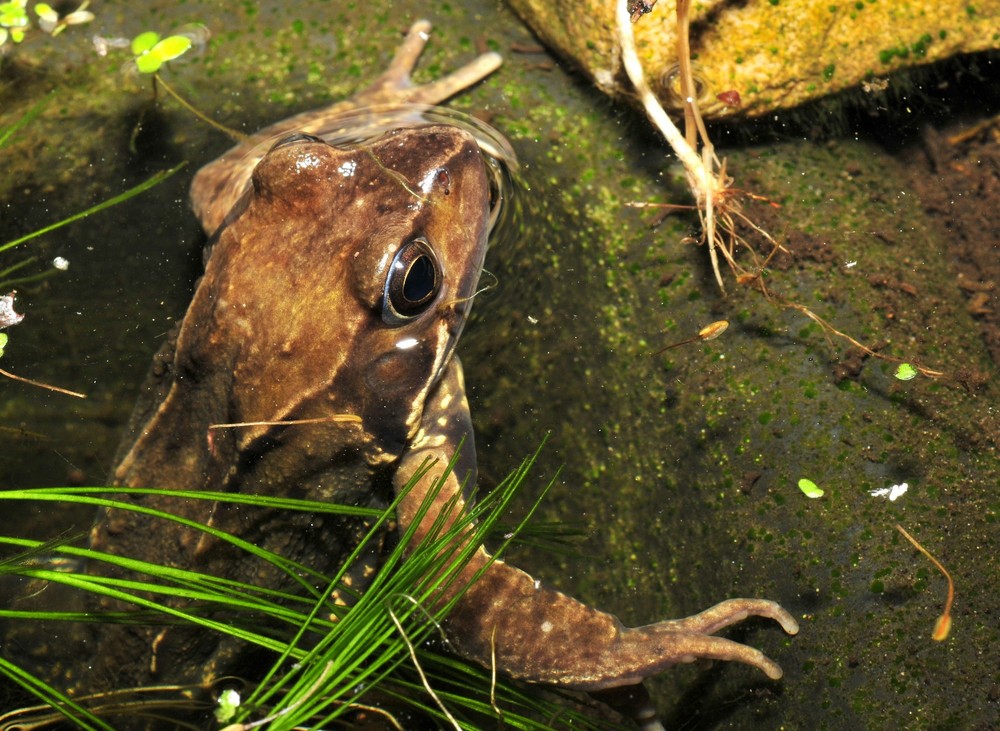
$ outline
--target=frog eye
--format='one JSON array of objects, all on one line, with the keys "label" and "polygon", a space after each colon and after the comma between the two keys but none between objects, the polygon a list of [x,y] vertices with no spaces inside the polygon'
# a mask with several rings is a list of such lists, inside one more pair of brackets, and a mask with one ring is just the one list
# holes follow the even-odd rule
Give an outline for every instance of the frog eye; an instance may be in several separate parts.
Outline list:
[{"label": "frog eye", "polygon": [[280,138],[271,148],[272,152],[284,147],[305,142],[320,142],[324,141],[318,137],[304,133],[293,133]]},{"label": "frog eye", "polygon": [[383,297],[382,318],[385,323],[394,326],[402,325],[427,310],[433,302],[441,288],[442,278],[440,266],[432,249],[425,239],[417,238],[403,245],[396,254],[389,269],[384,289]]}]

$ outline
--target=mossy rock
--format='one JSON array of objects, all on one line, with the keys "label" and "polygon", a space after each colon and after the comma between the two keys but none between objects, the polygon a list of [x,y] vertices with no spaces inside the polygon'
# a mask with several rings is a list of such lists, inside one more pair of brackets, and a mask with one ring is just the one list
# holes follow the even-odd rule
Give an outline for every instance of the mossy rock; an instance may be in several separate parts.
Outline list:
[{"label": "mossy rock", "polygon": [[[1000,4],[993,0],[981,3],[948,1],[897,2],[882,0],[764,0],[746,3],[692,3],[691,46],[696,78],[700,83],[699,105],[706,118],[721,118],[741,114],[755,117],[777,109],[786,109],[867,82],[867,93],[882,93],[887,76],[905,68],[925,65],[956,55],[997,48],[1000,43]],[[546,44],[584,71],[601,90],[615,97],[629,97],[632,87],[622,69],[613,2],[606,0],[511,0],[511,4]],[[679,107],[674,1],[662,0],[633,26],[638,53],[648,79],[666,108]],[[741,104],[724,103],[717,95],[737,91]]]}]

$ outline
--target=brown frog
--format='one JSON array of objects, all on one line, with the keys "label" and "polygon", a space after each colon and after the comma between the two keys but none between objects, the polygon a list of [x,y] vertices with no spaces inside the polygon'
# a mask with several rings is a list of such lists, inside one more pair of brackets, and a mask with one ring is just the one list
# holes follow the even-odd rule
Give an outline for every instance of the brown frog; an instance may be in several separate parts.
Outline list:
[{"label": "brown frog", "polygon": [[[358,146],[339,148],[318,138],[346,106],[336,105],[271,126],[199,171],[192,185],[193,206],[211,239],[206,268],[175,339],[162,350],[111,477],[114,485],[176,489],[178,498],[149,497],[132,500],[210,525],[323,570],[336,565],[340,547],[356,543],[359,528],[328,518],[184,499],[183,490],[200,489],[296,497],[383,506],[428,457],[439,464],[408,493],[396,512],[401,528],[409,527],[433,479],[459,450],[458,463],[415,536],[426,534],[444,502],[461,498],[463,479],[474,479],[475,453],[460,361],[453,353],[479,279],[495,204],[482,151],[466,130],[435,124],[397,130]],[[733,598],[691,617],[627,629],[618,619],[544,586],[521,570],[491,558],[480,548],[462,578],[483,571],[446,620],[447,635],[459,653],[516,678],[590,691],[633,685],[677,663],[704,658],[745,662],[779,679],[780,667],[755,649],[712,634],[752,615],[772,618],[793,635],[796,621],[774,601]],[[96,685],[111,675],[138,684],[200,680],[235,671],[226,665],[231,649],[188,631],[136,626],[100,630],[94,652]],[[93,527],[92,545],[100,550],[270,585],[279,578],[238,557],[228,546],[195,531],[128,511],[111,510]],[[423,87],[410,87],[408,75],[428,36],[427,22],[413,27],[388,71],[352,102],[359,107],[390,101],[439,102],[495,70],[500,58],[488,53],[450,77]],[[268,423],[210,431],[215,423]],[[356,421],[321,421],[332,415],[355,415]]]}]

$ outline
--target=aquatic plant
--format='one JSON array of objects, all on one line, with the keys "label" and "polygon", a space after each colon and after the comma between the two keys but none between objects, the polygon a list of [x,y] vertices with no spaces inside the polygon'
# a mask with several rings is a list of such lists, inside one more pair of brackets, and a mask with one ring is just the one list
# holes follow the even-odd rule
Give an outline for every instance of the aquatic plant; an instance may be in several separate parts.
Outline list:
[{"label": "aquatic plant", "polygon": [[[0,4],[0,55],[9,51],[8,40],[12,44],[21,44],[31,31],[31,16],[27,11],[27,0],[11,0]],[[62,16],[48,3],[38,3],[33,7],[38,29],[54,38],[69,26],[88,23],[94,19],[94,14],[88,10],[90,0],[86,0],[75,10]]]},{"label": "aquatic plant", "polygon": [[134,62],[138,71],[144,74],[155,74],[164,63],[178,58],[187,52],[192,46],[192,39],[188,35],[178,34],[161,39],[159,34],[154,31],[146,31],[132,39],[130,47],[134,57]]},{"label": "aquatic plant", "polygon": [[148,31],[141,33],[128,42],[123,39],[101,39],[104,48],[128,45],[133,57],[126,67],[127,72],[136,72],[151,78],[154,102],[158,96],[158,89],[162,87],[167,94],[200,120],[235,140],[245,139],[245,135],[214,120],[186,99],[170,84],[166,82],[161,73],[164,64],[182,57],[193,48],[203,46],[211,36],[207,27],[199,22],[184,25],[179,32],[164,38],[154,31]]},{"label": "aquatic plant", "polygon": [[[103,616],[85,612],[0,610],[0,619],[11,621],[120,621],[192,624],[209,633],[238,639],[268,651],[274,661],[262,678],[230,679],[214,688],[153,687],[128,689],[73,699],[9,660],[0,658],[0,673],[42,701],[43,705],[0,713],[0,721],[39,729],[54,727],[67,718],[82,729],[111,729],[116,717],[156,714],[160,720],[194,711],[211,712],[230,731],[262,727],[277,731],[303,727],[326,728],[336,721],[349,722],[354,713],[382,717],[391,727],[404,728],[394,717],[408,708],[455,728],[473,730],[498,723],[510,729],[609,728],[606,721],[598,722],[559,704],[560,691],[549,691],[544,697],[429,645],[456,597],[443,606],[437,601],[488,534],[498,534],[498,522],[523,484],[539,452],[524,461],[501,485],[447,528],[448,520],[437,521],[439,528],[417,544],[406,530],[367,590],[349,608],[332,603],[330,595],[360,558],[369,539],[388,529],[397,501],[435,465],[425,463],[394,503],[382,511],[313,501],[227,493],[185,492],[185,498],[368,519],[371,531],[333,575],[325,576],[216,529],[108,496],[111,492],[137,496],[161,494],[165,491],[98,488],[53,488],[0,492],[0,500],[37,501],[90,505],[155,514],[160,519],[182,522],[273,565],[299,585],[301,591],[277,593],[263,588],[78,547],[66,539],[42,541],[0,536],[0,544],[17,552],[0,563],[0,574],[21,576],[133,603],[136,611]],[[73,568],[85,562],[107,562],[135,572],[126,578],[98,577]],[[511,531],[504,530],[499,555],[524,528],[534,509]],[[446,470],[422,502],[420,513],[426,513],[447,476]],[[180,595],[192,600],[182,607],[169,600]],[[226,621],[218,621],[213,613],[224,612]]]},{"label": "aquatic plant", "polygon": [[945,641],[949,635],[952,623],[951,612],[955,593],[954,582],[950,574],[944,566],[908,532],[898,523],[894,526],[917,550],[930,560],[946,579],[947,583],[947,597],[941,614],[937,619],[931,637],[934,641]]},{"label": "aquatic plant", "polygon": [[[684,133],[674,124],[649,86],[638,57],[631,25],[653,10],[656,0],[616,0],[616,23],[624,68],[649,118],[661,133],[684,167],[688,185],[694,197],[702,232],[700,242],[706,245],[715,278],[721,293],[727,292],[718,259],[723,258],[740,286],[748,286],[778,307],[797,311],[816,323],[828,339],[832,336],[846,341],[869,357],[907,366],[900,371],[918,373],[934,378],[944,376],[943,372],[876,351],[836,327],[805,305],[780,296],[765,284],[763,276],[771,260],[779,251],[787,253],[787,249],[743,210],[743,201],[763,201],[777,208],[777,204],[751,192],[736,188],[726,171],[725,160],[719,161],[700,111],[691,60],[690,31],[691,0],[678,0],[676,4],[677,50],[679,77],[684,114]],[[762,238],[771,249],[765,254],[756,250],[741,232],[745,228]],[[751,260],[749,268],[736,258],[737,248],[747,252]],[[670,210],[687,206],[665,206]],[[635,204],[640,208],[650,204]]]}]

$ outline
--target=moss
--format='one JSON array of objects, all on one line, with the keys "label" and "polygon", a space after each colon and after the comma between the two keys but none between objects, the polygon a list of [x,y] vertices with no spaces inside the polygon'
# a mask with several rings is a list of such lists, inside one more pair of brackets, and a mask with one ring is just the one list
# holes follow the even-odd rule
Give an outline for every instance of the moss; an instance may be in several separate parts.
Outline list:
[{"label": "moss", "polygon": [[[554,436],[539,466],[539,482],[566,465],[542,517],[557,520],[586,516],[587,560],[526,551],[517,563],[635,624],[696,611],[730,595],[777,598],[808,618],[799,637],[787,639],[767,623],[756,624],[748,640],[784,664],[788,679],[770,702],[789,727],[888,727],[906,727],[908,707],[937,711],[955,704],[969,715],[982,685],[937,683],[921,625],[937,578],[908,571],[921,560],[891,538],[893,520],[918,520],[931,541],[938,535],[957,574],[967,576],[968,616],[985,616],[993,552],[974,549],[995,546],[997,463],[990,451],[972,452],[960,440],[968,424],[987,423],[993,389],[972,398],[918,379],[889,397],[893,377],[869,363],[857,379],[834,383],[827,362],[842,355],[803,320],[737,288],[720,298],[706,269],[704,248],[680,243],[696,226],[691,216],[674,216],[651,230],[652,213],[626,208],[624,200],[685,200],[658,141],[644,135],[645,121],[596,97],[557,69],[543,75],[512,58],[501,72],[455,103],[491,109],[496,126],[512,138],[525,164],[524,215],[516,241],[492,248],[487,264],[500,286],[480,297],[460,346],[480,445],[482,474],[498,473],[537,445],[538,435],[551,430]],[[782,202],[781,221],[793,234],[808,228],[871,271],[895,271],[901,251],[928,265],[915,273],[924,300],[910,304],[907,318],[888,324],[878,314],[882,295],[862,277],[805,257],[767,279],[781,293],[819,305],[836,324],[925,354],[936,345],[959,363],[985,367],[946,266],[938,279],[941,243],[921,227],[921,207],[894,196],[904,184],[893,157],[874,145],[847,140],[820,145],[805,141],[722,149],[738,184]],[[282,107],[308,108],[311,99],[344,91],[372,72],[360,59],[384,57],[397,34],[368,31],[362,7],[338,23],[336,70],[329,58],[322,89],[312,87],[314,48],[297,48],[289,30],[268,40],[267,51],[285,42],[289,57],[275,62],[241,56],[247,36],[219,34],[192,84],[236,119],[262,120],[281,113],[260,103],[273,92]],[[171,313],[183,310],[188,272],[163,268],[147,296],[116,281],[145,278],[148,268],[130,264],[128,242],[122,241],[108,270],[87,272],[102,291],[73,290],[85,313],[107,312],[107,299],[128,303],[127,324],[113,330],[140,351],[163,331],[163,292],[172,292]],[[655,686],[665,709],[681,699],[692,716],[726,706],[730,725],[751,728],[762,709],[752,701],[733,703],[752,671],[718,667],[709,684],[690,694],[691,668],[663,674]],[[953,677],[987,677],[989,668],[976,649],[988,645],[995,628],[956,618],[970,641],[939,661]],[[734,324],[712,347],[682,347],[656,358],[643,357],[647,347],[683,337],[722,315]],[[428,50],[430,64],[449,71],[470,52],[439,26]],[[109,356],[93,344],[91,317],[84,332],[69,320],[67,336],[80,362],[106,362]],[[903,503],[875,502],[865,491],[914,474],[921,478]],[[879,696],[897,668],[879,647],[913,655],[902,665],[912,684]],[[802,474],[823,475],[828,497],[808,503],[794,486]],[[484,19],[453,30],[458,38],[474,38],[497,22],[490,5]],[[487,42],[505,48],[528,33],[511,23]],[[56,367],[77,368],[52,348],[63,342],[38,345]],[[819,689],[794,680],[806,661],[811,679],[837,678]],[[172,133],[201,134],[168,109]],[[902,231],[892,248],[865,233],[872,231]],[[220,152],[228,143],[205,136],[190,147]],[[122,98],[108,62],[108,98]],[[195,237],[169,230],[164,247]],[[94,162],[80,141],[75,150],[83,167]],[[101,155],[122,141],[100,138]],[[139,379],[149,357],[131,360]],[[76,116],[90,107],[74,101],[66,107]],[[920,603],[907,600],[909,591],[927,591]],[[368,45],[369,37],[384,35],[382,50]],[[111,232],[84,238],[117,242]],[[174,189],[161,205],[185,196]],[[174,204],[170,221],[184,219]],[[892,442],[883,437],[906,425]],[[845,165],[862,173],[845,177]]]}]

